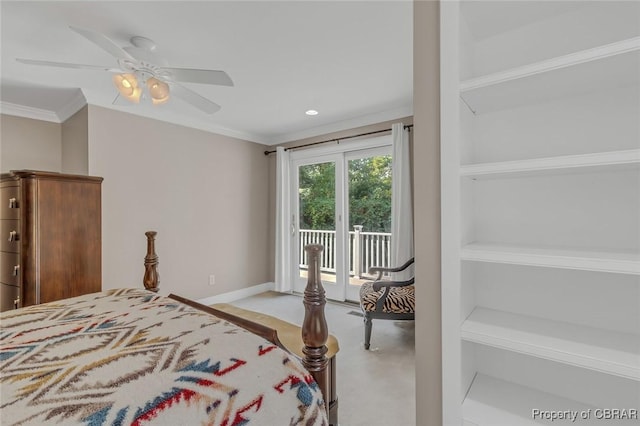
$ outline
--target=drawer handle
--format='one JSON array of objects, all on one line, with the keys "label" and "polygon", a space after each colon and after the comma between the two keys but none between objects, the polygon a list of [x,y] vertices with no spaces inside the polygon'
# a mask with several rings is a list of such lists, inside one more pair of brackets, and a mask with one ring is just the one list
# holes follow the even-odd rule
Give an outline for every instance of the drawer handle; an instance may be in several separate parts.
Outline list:
[{"label": "drawer handle", "polygon": [[13,276],[18,276],[19,268],[20,270],[20,265],[15,265],[13,268]]},{"label": "drawer handle", "polygon": [[9,232],[9,236],[8,240],[9,242],[13,242],[18,240],[18,235],[17,231],[14,230]]},{"label": "drawer handle", "polygon": [[18,309],[20,304],[20,299],[18,298],[13,301],[14,305],[14,309]]},{"label": "drawer handle", "polygon": [[14,209],[17,208],[17,199],[15,198],[10,198],[9,201],[9,207],[10,209]]}]

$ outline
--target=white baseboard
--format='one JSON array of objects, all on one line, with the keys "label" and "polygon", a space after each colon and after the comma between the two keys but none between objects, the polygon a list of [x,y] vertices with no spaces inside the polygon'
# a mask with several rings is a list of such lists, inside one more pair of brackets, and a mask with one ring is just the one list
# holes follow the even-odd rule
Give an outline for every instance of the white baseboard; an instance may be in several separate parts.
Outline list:
[{"label": "white baseboard", "polygon": [[238,290],[209,297],[197,300],[198,303],[205,305],[211,305],[217,303],[227,303],[244,298],[248,297],[268,291],[271,291],[275,289],[275,282],[267,282]]}]

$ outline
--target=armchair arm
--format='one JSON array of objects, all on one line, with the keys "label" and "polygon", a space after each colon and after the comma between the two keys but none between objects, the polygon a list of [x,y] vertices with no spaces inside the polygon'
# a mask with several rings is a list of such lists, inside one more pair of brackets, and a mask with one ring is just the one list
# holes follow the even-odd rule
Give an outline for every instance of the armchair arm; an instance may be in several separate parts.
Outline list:
[{"label": "armchair arm", "polygon": [[390,291],[392,287],[401,287],[411,285],[415,283],[415,279],[413,276],[410,280],[404,281],[374,281],[373,286],[374,291],[384,290],[382,294],[378,299],[376,303],[376,312],[383,312],[385,302]]},{"label": "armchair arm", "polygon": [[377,281],[378,280],[380,280],[384,272],[398,272],[402,271],[407,268],[412,264],[414,263],[415,259],[416,258],[410,258],[406,263],[399,267],[392,268],[374,267],[369,268],[369,273],[371,274],[378,273]]},{"label": "armchair arm", "polygon": [[385,281],[381,280],[373,282],[373,287],[374,291],[378,291],[382,288],[389,287],[401,287],[411,285],[415,283],[415,279],[413,276],[412,278],[406,281]]}]

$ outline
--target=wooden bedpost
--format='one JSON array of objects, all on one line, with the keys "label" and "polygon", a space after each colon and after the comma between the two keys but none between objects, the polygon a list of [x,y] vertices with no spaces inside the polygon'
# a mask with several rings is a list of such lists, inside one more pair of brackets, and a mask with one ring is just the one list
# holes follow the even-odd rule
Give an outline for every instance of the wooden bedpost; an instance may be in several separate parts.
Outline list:
[{"label": "wooden bedpost", "polygon": [[[288,347],[284,345],[278,336],[278,328],[297,327],[292,325],[260,313],[249,311],[225,304],[219,304],[211,306],[205,306],[193,301],[171,294],[169,297],[180,302],[219,317],[266,339],[302,360],[302,364],[310,373],[322,392],[327,410],[330,425],[338,426],[338,399],[336,389],[337,378],[336,355],[339,349],[335,338],[329,339],[329,333],[324,311],[326,303],[325,293],[321,280],[319,262],[320,255],[323,250],[323,245],[307,245],[305,248],[308,260],[308,280],[304,295],[303,303],[305,307],[305,314],[301,330],[302,343],[297,339],[287,336]],[[327,345],[329,340],[332,347],[330,353]],[[285,324],[274,325],[274,320]],[[269,326],[263,323],[269,321]],[[151,236],[151,240],[155,232]]]},{"label": "wooden bedpost", "polygon": [[147,240],[147,253],[144,260],[145,270],[143,281],[144,287],[148,290],[156,292],[159,290],[159,275],[157,271],[158,261],[158,257],[155,251],[155,237],[158,233],[155,231],[149,231],[145,233]]},{"label": "wooden bedpost", "polygon": [[318,384],[325,398],[328,413],[331,414],[331,406],[333,402],[332,379],[329,374],[329,360],[326,355],[327,351],[326,343],[329,335],[324,309],[326,304],[325,292],[321,280],[319,261],[320,254],[323,250],[323,245],[306,245],[305,249],[308,261],[308,278],[304,296],[305,315],[302,327],[302,338],[304,345],[302,351],[304,355],[302,361],[305,368],[311,373]]}]

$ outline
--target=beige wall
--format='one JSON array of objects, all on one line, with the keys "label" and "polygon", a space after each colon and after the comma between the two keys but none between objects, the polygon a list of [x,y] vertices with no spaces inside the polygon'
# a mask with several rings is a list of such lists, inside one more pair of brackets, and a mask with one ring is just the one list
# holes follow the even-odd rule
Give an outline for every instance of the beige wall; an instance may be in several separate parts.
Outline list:
[{"label": "beige wall", "polygon": [[[171,292],[193,299],[203,298],[270,281],[268,254],[273,250],[268,238],[270,226],[268,211],[269,183],[268,162],[263,153],[266,146],[89,105],[89,174],[103,176],[103,288],[141,286],[143,274],[143,258],[146,249],[144,231],[158,230],[157,251],[159,258],[160,287],[163,294]],[[209,274],[216,274],[216,286],[208,286]]]},{"label": "beige wall", "polygon": [[[273,151],[277,146],[283,146],[289,148],[311,143],[328,140],[337,139],[344,137],[386,129],[390,129],[392,124],[400,122],[406,125],[413,124],[413,117],[406,117],[395,120],[392,120],[342,131],[294,141],[270,147],[266,150]],[[276,154],[269,154],[269,245],[270,248],[275,247],[275,215],[276,185]],[[269,249],[269,272],[271,281],[275,281],[275,255],[274,250]],[[364,136],[362,139],[367,139],[378,135]],[[354,138],[349,141],[357,141],[359,138]],[[410,136],[410,145],[412,139]]]},{"label": "beige wall", "polygon": [[[265,157],[263,152],[273,148],[96,107],[89,106],[82,114],[87,114],[88,173],[105,177],[103,192],[103,288],[141,285],[145,247],[144,232],[151,229],[158,231],[157,251],[160,258],[161,293],[173,292],[194,300],[274,280],[275,156]],[[413,122],[414,184],[417,304],[416,329],[416,389],[417,425],[442,425],[440,304],[439,165],[439,14],[437,1],[414,1],[414,111]],[[84,156],[72,148],[82,137],[82,121],[68,126],[2,115],[0,131],[0,170],[26,168],[57,171],[79,167]],[[386,128],[396,121],[411,122],[411,117],[288,143],[286,147]],[[62,133],[73,134],[73,142],[62,144]],[[208,274],[216,274],[217,285],[208,287]],[[79,154],[73,160],[70,151]]]},{"label": "beige wall", "polygon": [[88,175],[88,108],[86,105],[62,124],[62,144],[61,148],[62,158],[61,171],[64,173]]},{"label": "beige wall", "polygon": [[0,172],[21,169],[29,169],[60,172],[62,164],[62,128],[61,124],[1,114],[0,119]]},{"label": "beige wall", "polygon": [[415,335],[416,363],[416,419],[419,426],[442,426],[442,374],[441,327],[440,226],[440,139],[439,24],[439,3],[434,1],[414,1],[414,162],[420,166],[414,168],[414,190],[416,301],[417,306]]}]

